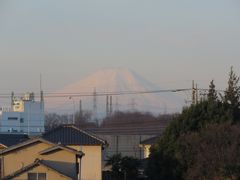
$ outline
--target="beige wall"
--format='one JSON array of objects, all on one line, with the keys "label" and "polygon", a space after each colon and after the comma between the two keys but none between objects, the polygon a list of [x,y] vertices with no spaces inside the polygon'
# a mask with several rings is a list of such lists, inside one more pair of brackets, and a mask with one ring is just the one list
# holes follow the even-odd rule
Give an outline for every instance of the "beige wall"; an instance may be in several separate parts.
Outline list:
[{"label": "beige wall", "polygon": [[52,161],[56,161],[70,163],[74,163],[75,165],[76,158],[75,160],[75,155],[73,153],[66,151],[63,150],[59,151],[52,153],[48,155],[41,155],[39,156],[41,160],[42,159]]},{"label": "beige wall", "polygon": [[37,157],[38,159],[39,157],[39,152],[46,149],[50,147],[51,145],[44,143],[38,143],[33,146],[29,146],[19,150],[15,151],[13,151],[9,154],[4,155],[3,159],[4,163],[4,167],[3,176],[6,176],[12,173],[21,168],[33,163]]},{"label": "beige wall", "polygon": [[28,174],[29,173],[46,173],[47,179],[48,180],[68,180],[72,179],[65,176],[61,175],[58,173],[46,167],[41,165],[29,171],[24,173],[19,176],[14,178],[13,180],[27,180]]},{"label": "beige wall", "polygon": [[9,154],[4,155],[3,159],[4,159],[4,172],[3,176],[6,176],[28,165],[33,163],[37,158],[40,159],[50,161],[53,161],[49,163],[54,163],[58,168],[59,169],[63,170],[66,172],[74,173],[75,172],[76,164],[75,154],[71,153],[67,151],[63,150],[47,155],[39,155],[39,151],[40,152],[52,146],[52,145],[44,143],[41,143],[26,147],[23,149],[17,151],[13,151]]},{"label": "beige wall", "polygon": [[102,147],[100,146],[68,146],[75,149],[79,151],[79,150],[83,152],[86,155],[84,156],[83,156],[81,164],[82,165],[81,172],[81,180],[101,180],[102,178]]},{"label": "beige wall", "polygon": [[[39,151],[40,152],[53,146],[51,144],[43,143],[39,143],[24,148],[16,151],[13,151],[9,154],[5,154],[3,158],[4,160],[4,172],[3,176],[6,176],[28,165],[33,163],[37,158],[40,159],[51,161],[58,164],[64,171],[74,172],[76,167],[75,164],[76,158],[75,160],[75,155],[67,151],[62,150],[48,155],[39,155]],[[85,154],[82,159],[81,166],[81,180],[102,180],[102,146],[68,146],[82,152]],[[55,180],[56,179],[47,178],[51,180]]]}]

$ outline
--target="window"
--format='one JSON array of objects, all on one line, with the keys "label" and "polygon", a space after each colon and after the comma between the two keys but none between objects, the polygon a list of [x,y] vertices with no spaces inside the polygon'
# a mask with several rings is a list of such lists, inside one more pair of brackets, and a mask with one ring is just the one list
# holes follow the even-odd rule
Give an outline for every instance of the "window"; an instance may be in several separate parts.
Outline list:
[{"label": "window", "polygon": [[38,180],[46,180],[46,173],[38,173]]},{"label": "window", "polygon": [[37,173],[28,173],[28,180],[37,180]]},{"label": "window", "polygon": [[18,120],[18,117],[8,117],[8,120]]},{"label": "window", "polygon": [[46,180],[46,173],[28,173],[28,180]]},{"label": "window", "polygon": [[24,118],[20,118],[20,123],[24,123]]}]

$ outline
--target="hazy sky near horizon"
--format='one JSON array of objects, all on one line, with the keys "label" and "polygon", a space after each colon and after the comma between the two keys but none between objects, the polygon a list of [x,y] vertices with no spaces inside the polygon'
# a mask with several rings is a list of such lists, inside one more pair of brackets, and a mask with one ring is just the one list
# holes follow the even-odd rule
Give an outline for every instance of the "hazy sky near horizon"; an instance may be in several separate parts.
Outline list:
[{"label": "hazy sky near horizon", "polygon": [[132,69],[154,83],[166,88],[171,87],[183,88],[190,84],[190,80],[194,79],[202,87],[206,87],[211,79],[215,79],[217,87],[222,88],[226,86],[227,75],[231,66],[234,66],[236,73],[240,75],[240,0],[203,0],[199,1],[189,0],[75,0],[68,1],[64,0],[20,0],[0,0],[0,92],[8,92],[13,90],[19,92],[35,90],[39,89],[39,73],[43,75],[43,86],[46,91],[53,91],[80,79],[101,68],[124,67]]}]

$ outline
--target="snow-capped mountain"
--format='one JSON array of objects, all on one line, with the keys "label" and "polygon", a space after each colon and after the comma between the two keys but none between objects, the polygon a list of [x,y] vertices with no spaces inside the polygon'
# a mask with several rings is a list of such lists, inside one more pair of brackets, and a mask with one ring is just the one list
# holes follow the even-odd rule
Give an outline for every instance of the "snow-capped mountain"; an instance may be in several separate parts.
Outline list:
[{"label": "snow-capped mountain", "polygon": [[[71,84],[54,93],[63,94],[72,94],[72,98],[55,98],[46,102],[47,111],[55,111],[65,113],[71,113],[75,105],[76,112],[78,109],[78,103],[81,98],[82,104],[82,110],[88,110],[93,111],[94,103],[94,96],[91,96],[95,93],[100,96],[95,97],[96,106],[95,111],[96,116],[104,116],[106,113],[106,96],[102,94],[116,92],[118,92],[123,95],[112,95],[112,110],[115,111],[117,110],[128,111],[134,110],[141,111],[157,113],[166,113],[178,112],[181,110],[183,103],[183,99],[179,97],[175,94],[170,92],[153,93],[131,94],[124,94],[130,92],[144,92],[149,91],[162,90],[166,88],[156,86],[139,75],[131,70],[124,68],[114,68],[110,69],[103,69],[96,72],[86,77],[75,83]],[[73,96],[76,94],[85,95],[81,97],[77,96]],[[110,103],[110,96],[109,98],[109,105]]]}]

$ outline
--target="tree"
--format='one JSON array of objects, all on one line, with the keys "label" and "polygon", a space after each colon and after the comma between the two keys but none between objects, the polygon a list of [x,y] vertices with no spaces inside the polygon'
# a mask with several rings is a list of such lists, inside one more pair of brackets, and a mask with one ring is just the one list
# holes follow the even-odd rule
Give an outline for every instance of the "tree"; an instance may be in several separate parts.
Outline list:
[{"label": "tree", "polygon": [[210,84],[210,88],[208,96],[208,99],[202,101],[197,104],[184,108],[181,114],[173,120],[165,130],[162,135],[158,142],[152,147],[148,165],[147,172],[150,178],[154,180],[157,179],[184,179],[184,175],[188,169],[188,161],[183,159],[178,159],[181,155],[180,148],[181,150],[181,144],[179,144],[179,138],[184,134],[198,132],[212,124],[219,123],[223,123],[229,121],[231,121],[231,117],[228,112],[224,108],[222,102],[217,99],[215,87],[213,80]]},{"label": "tree", "polygon": [[231,123],[224,123],[220,124],[213,124],[208,127],[203,129],[199,132],[195,132],[184,134],[180,137],[179,142],[180,146],[179,155],[179,161],[186,162],[187,170],[184,174],[183,178],[187,180],[198,179],[227,179],[232,180],[240,178],[240,147],[239,149],[240,142],[239,135],[240,137],[239,125],[231,125]]},{"label": "tree", "polygon": [[133,157],[125,156],[123,158],[121,154],[116,154],[112,156],[111,155],[107,161],[106,165],[109,166],[109,165],[111,166],[112,174],[112,178],[116,179],[117,180],[123,180],[125,176],[126,178],[127,179],[136,179],[138,174],[138,167],[140,164],[139,160]]},{"label": "tree", "polygon": [[209,87],[208,96],[208,101],[213,102],[217,102],[218,100],[217,92],[215,88],[214,80],[213,79],[210,83]]},{"label": "tree", "polygon": [[75,125],[81,129],[84,128],[82,129],[87,128],[96,128],[97,126],[98,125],[94,122],[91,122],[92,117],[92,113],[89,111],[85,111],[81,112],[76,112],[75,115]]},{"label": "tree", "polygon": [[233,68],[234,67],[231,67],[229,75],[228,86],[224,93],[223,101],[225,105],[226,110],[230,111],[230,112],[232,115],[233,121],[235,121],[240,120],[239,118],[240,114],[240,86],[238,85],[239,81],[239,77],[234,73]]},{"label": "tree", "polygon": [[61,125],[62,124],[64,124],[68,123],[69,118],[68,115],[61,115],[54,113],[49,113],[45,115],[45,130],[48,131],[57,127]]}]

